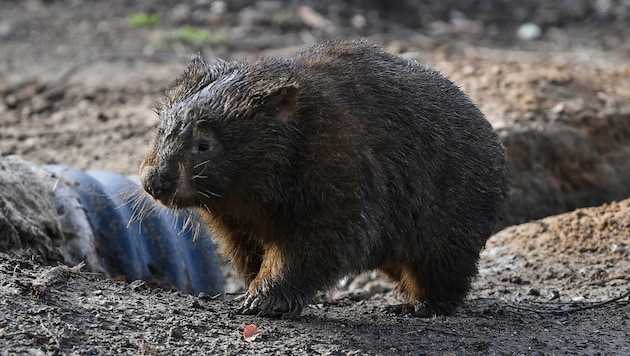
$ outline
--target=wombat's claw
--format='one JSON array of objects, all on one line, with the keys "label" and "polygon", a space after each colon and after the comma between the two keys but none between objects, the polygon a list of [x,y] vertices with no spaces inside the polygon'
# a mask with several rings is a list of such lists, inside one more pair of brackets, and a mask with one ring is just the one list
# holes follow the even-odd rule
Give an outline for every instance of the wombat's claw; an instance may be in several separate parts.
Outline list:
[{"label": "wombat's claw", "polygon": [[385,308],[385,312],[401,315],[411,315],[416,317],[427,318],[432,317],[436,315],[441,315],[448,314],[443,311],[437,310],[426,303],[418,301],[412,301],[414,302],[394,305],[389,306]]},{"label": "wombat's claw", "polygon": [[257,305],[254,304],[254,298],[251,293],[248,292],[244,294],[235,299],[235,301],[242,301],[242,305],[238,308],[238,312],[242,314],[249,314],[247,315],[256,314],[257,312]]},{"label": "wombat's claw", "polygon": [[239,309],[240,313],[249,315],[258,314],[269,307],[270,303],[268,298],[264,298],[260,295],[247,292],[244,296],[242,305]]},{"label": "wombat's claw", "polygon": [[243,293],[241,294],[240,294],[231,299],[231,301],[236,302],[243,302],[246,298],[248,294],[247,293]]},{"label": "wombat's claw", "polygon": [[279,296],[268,296],[247,292],[244,296],[244,301],[242,305],[239,309],[239,314],[256,315],[264,317],[275,317],[288,318],[298,316],[301,312],[303,305],[302,301],[290,301],[289,299]]},{"label": "wombat's claw", "polygon": [[427,315],[428,311],[426,307],[418,305],[419,303],[405,303],[401,304],[398,304],[385,307],[385,312],[400,315],[409,315],[421,317],[429,317],[432,315]]}]

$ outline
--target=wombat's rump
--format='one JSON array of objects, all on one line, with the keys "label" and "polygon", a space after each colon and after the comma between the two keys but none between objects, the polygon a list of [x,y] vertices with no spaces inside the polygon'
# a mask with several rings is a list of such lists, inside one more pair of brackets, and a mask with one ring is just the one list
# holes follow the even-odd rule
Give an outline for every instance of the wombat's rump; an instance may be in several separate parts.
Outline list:
[{"label": "wombat's rump", "polygon": [[169,207],[196,209],[214,235],[220,253],[231,260],[241,277],[250,285],[241,311],[266,315],[297,315],[317,291],[333,286],[343,275],[377,268],[396,281],[408,300],[391,310],[423,316],[449,313],[463,300],[477,271],[479,253],[491,233],[507,194],[507,157],[499,138],[478,108],[461,90],[441,74],[415,62],[392,55],[365,41],[339,41],[315,45],[287,58],[270,58],[209,64],[197,57],[169,91],[159,109],[160,122],[152,147],[141,167],[141,182],[148,193]]}]

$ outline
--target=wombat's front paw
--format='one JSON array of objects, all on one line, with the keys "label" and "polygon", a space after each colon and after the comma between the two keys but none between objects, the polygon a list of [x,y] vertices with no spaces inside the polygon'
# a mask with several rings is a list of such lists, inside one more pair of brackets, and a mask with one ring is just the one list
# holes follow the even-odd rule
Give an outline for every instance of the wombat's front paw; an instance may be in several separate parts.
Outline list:
[{"label": "wombat's front paw", "polygon": [[248,291],[244,297],[244,301],[238,312],[244,314],[255,314],[266,317],[276,317],[289,318],[299,316],[308,298],[300,293],[280,291],[264,293],[255,291]]}]

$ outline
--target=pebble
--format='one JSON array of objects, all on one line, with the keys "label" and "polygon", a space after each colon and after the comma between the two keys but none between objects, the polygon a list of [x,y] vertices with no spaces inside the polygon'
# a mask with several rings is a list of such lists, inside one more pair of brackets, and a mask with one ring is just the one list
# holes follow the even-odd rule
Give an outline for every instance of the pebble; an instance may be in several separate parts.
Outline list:
[{"label": "pebble", "polygon": [[542,33],[542,32],[541,28],[537,25],[533,23],[526,23],[521,25],[517,31],[517,37],[522,40],[534,40],[540,37]]},{"label": "pebble", "polygon": [[145,290],[149,288],[146,282],[142,280],[134,280],[128,285],[130,286],[132,290],[137,291],[141,290]]},{"label": "pebble", "polygon": [[351,18],[351,24],[354,28],[361,29],[365,28],[367,25],[367,20],[363,15],[357,14]]},{"label": "pebble", "polygon": [[174,326],[172,327],[171,327],[168,333],[171,338],[176,339],[180,339],[183,337],[183,333],[184,333],[182,328],[178,326]]},{"label": "pebble", "polygon": [[0,38],[9,38],[13,31],[13,29],[11,25],[8,21],[0,21]]}]

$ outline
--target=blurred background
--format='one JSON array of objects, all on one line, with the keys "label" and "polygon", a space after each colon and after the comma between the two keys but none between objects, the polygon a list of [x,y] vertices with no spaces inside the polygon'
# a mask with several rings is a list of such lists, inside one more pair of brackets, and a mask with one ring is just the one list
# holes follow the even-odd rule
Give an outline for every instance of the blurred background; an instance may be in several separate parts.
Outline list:
[{"label": "blurred background", "polygon": [[[18,76],[23,68],[39,74],[51,69],[57,60],[82,60],[115,56],[168,58],[174,54],[187,58],[193,53],[200,52],[206,55],[228,58],[269,50],[301,45],[326,38],[366,36],[390,45],[391,51],[428,50],[445,43],[464,42],[472,45],[558,52],[592,48],[627,56],[630,52],[628,22],[630,18],[630,2],[626,0],[566,0],[552,1],[536,0],[514,1],[501,0],[391,1],[382,0],[258,1],[239,0],[149,1],[26,0],[22,1],[3,1],[0,5],[0,38],[3,48],[0,66],[4,78]],[[30,68],[35,64],[41,68]]]}]

